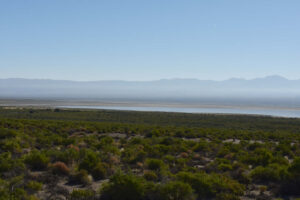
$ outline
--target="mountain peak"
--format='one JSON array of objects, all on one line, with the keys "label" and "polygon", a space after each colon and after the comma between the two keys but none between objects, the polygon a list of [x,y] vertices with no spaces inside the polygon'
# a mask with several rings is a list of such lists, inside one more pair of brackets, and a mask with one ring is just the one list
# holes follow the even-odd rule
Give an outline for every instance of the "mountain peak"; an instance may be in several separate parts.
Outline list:
[{"label": "mountain peak", "polygon": [[282,76],[278,75],[269,75],[271,76],[266,76],[266,77],[251,79],[255,81],[257,80],[264,81],[272,81],[270,82],[274,81],[278,82],[279,81],[288,81],[288,79]]},{"label": "mountain peak", "polygon": [[284,77],[279,75],[272,75],[270,76],[265,77],[265,79],[278,80],[289,80]]}]

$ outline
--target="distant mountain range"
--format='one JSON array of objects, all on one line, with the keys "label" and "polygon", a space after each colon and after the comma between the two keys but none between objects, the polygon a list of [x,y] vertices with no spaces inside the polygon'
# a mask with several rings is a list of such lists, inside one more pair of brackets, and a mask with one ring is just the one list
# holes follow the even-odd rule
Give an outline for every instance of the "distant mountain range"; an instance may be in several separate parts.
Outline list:
[{"label": "distant mountain range", "polygon": [[300,80],[289,80],[280,76],[267,76],[269,77],[259,78],[249,80],[233,78],[225,81],[200,80],[196,79],[165,79],[154,81],[123,81],[119,80],[105,81],[76,81],[54,80],[30,79],[21,79],[17,78],[7,79],[0,79],[0,98],[56,98],[67,99],[69,98],[84,99],[162,99],[192,100],[203,99],[209,100],[224,99],[228,99],[232,100],[237,99],[257,100],[278,99],[284,101],[290,101],[298,103],[300,96]]}]

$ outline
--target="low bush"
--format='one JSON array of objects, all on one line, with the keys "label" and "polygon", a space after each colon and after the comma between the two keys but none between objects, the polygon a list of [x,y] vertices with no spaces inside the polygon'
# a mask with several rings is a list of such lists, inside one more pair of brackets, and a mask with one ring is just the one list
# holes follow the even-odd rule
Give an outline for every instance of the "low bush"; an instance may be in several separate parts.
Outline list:
[{"label": "low bush", "polygon": [[99,162],[93,169],[92,171],[92,175],[95,180],[100,180],[105,178],[107,173],[107,171],[103,163]]},{"label": "low bush", "polygon": [[144,174],[144,178],[148,181],[155,181],[159,178],[158,177],[155,172],[151,171],[145,171]]},{"label": "low bush", "polygon": [[272,164],[265,167],[259,166],[255,168],[255,169],[251,171],[250,176],[254,181],[259,182],[274,182],[284,180],[288,175],[287,169],[285,166],[281,166],[277,164]]},{"label": "low bush", "polygon": [[70,171],[70,170],[67,165],[63,162],[55,162],[55,163],[51,165],[52,172],[55,174],[62,175],[68,175]]},{"label": "low bush", "polygon": [[75,191],[74,189],[70,195],[70,200],[89,200],[94,199],[95,195],[95,194],[92,190],[76,189]]},{"label": "low bush", "polygon": [[91,183],[92,179],[88,174],[89,173],[85,170],[81,170],[77,172],[74,172],[76,173],[70,175],[69,180],[70,183],[73,184],[80,184],[87,185]]},{"label": "low bush", "polygon": [[162,160],[156,159],[147,159],[146,161],[146,165],[148,169],[152,170],[157,171],[161,170],[164,166],[164,164]]},{"label": "low bush", "polygon": [[299,188],[300,182],[300,157],[296,157],[289,168],[288,169],[289,174],[288,178],[284,181],[282,182],[280,190],[278,192],[281,194],[287,195],[291,195],[300,196],[300,192]]},{"label": "low bush", "polygon": [[4,128],[0,128],[0,140],[3,139],[16,137],[17,136],[17,132],[16,131]]},{"label": "low bush", "polygon": [[145,190],[144,183],[143,179],[136,177],[132,175],[127,175],[119,173],[117,174],[116,174],[111,178],[109,183],[103,187],[101,194],[102,194],[104,199],[115,200],[121,200],[119,199],[126,200],[140,200],[143,198]]},{"label": "low bush", "polygon": [[11,153],[8,152],[0,154],[0,172],[3,172],[1,173],[8,171],[12,168],[13,165],[11,157]]},{"label": "low bush", "polygon": [[49,162],[49,159],[44,153],[36,151],[34,151],[25,157],[25,163],[31,167],[31,169],[36,170],[42,170],[46,168]]},{"label": "low bush", "polygon": [[160,194],[162,198],[160,199],[165,200],[194,200],[196,196],[194,195],[193,190],[189,184],[178,181],[174,181],[166,183],[162,186],[161,187],[161,194]]},{"label": "low bush", "polygon": [[218,168],[219,171],[224,171],[222,172],[227,171],[228,171],[232,170],[232,165],[230,164],[223,163],[219,164],[217,168]]},{"label": "low bush", "polygon": [[89,150],[84,153],[84,156],[82,160],[79,165],[79,170],[85,170],[91,173],[95,166],[99,163],[100,159],[97,154],[92,151]]},{"label": "low bush", "polygon": [[242,185],[235,181],[226,177],[219,175],[214,174],[198,173],[181,172],[176,175],[177,179],[183,182],[190,184],[193,189],[198,196],[198,198],[205,198],[203,199],[212,198],[216,198],[217,194],[219,195],[223,193],[229,193],[236,197],[237,197],[243,194],[244,189],[243,185]]},{"label": "low bush", "polygon": [[40,191],[42,189],[43,185],[42,183],[35,181],[29,181],[26,185],[26,187],[25,187],[29,192],[30,193],[34,193]]}]

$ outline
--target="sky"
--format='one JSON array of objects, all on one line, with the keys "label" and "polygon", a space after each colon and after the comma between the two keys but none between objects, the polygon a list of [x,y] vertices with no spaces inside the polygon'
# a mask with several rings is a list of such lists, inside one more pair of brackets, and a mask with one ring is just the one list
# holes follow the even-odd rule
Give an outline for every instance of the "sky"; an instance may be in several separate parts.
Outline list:
[{"label": "sky", "polygon": [[276,74],[291,79],[300,79],[300,0],[125,0],[53,0],[49,1],[39,0],[0,0],[0,78],[28,78],[74,80],[154,80],[168,78],[195,78],[205,80],[222,80],[234,77],[248,79]]}]

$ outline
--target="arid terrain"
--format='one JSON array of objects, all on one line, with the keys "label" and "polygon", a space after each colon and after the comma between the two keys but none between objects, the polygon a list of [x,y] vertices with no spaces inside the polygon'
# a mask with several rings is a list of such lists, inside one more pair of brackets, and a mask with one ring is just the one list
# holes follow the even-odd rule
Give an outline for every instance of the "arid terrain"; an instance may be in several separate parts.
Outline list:
[{"label": "arid terrain", "polygon": [[300,165],[300,119],[276,118],[259,116],[195,114],[96,110],[20,108],[0,108],[0,169],[1,175],[0,200],[12,197],[16,199],[124,199],[160,199],[164,200],[213,199],[293,199],[299,197]]}]

